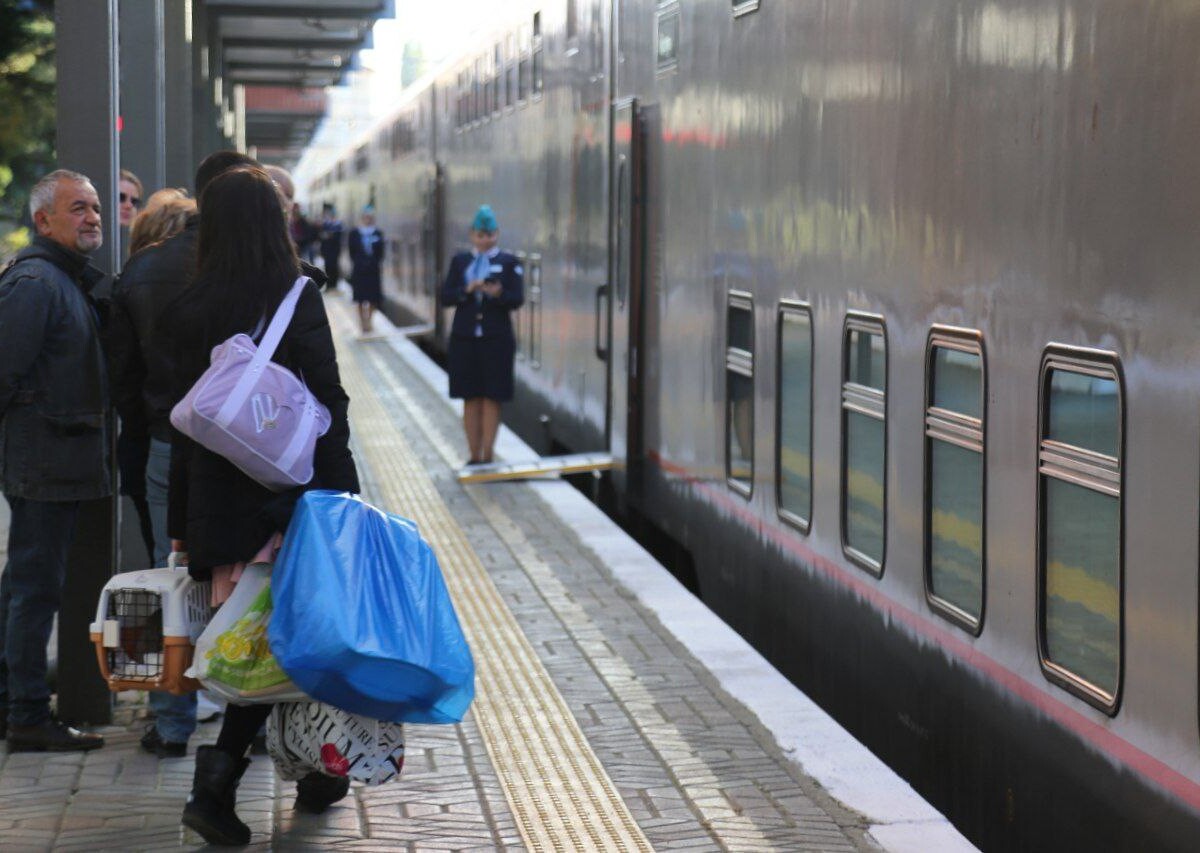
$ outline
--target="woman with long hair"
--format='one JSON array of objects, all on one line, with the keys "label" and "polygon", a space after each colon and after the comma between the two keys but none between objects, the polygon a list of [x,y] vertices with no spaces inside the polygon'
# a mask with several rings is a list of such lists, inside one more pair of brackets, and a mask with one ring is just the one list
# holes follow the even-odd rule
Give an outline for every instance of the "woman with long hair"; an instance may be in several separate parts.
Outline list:
[{"label": "woman with long hair", "polygon": [[[341,385],[331,332],[319,289],[310,280],[304,287],[292,319],[272,359],[297,374],[331,414],[332,427],[316,444],[313,479],[307,486],[275,493],[246,476],[228,460],[173,432],[168,525],[177,550],[188,551],[190,574],[198,580],[212,580],[214,605],[228,599],[246,563],[272,560],[300,493],[307,489],[323,488],[358,492],[359,483],[349,447],[348,398]],[[181,399],[207,368],[212,348],[237,333],[253,334],[264,329],[301,272],[279,195],[269,176],[259,167],[239,167],[222,173],[208,184],[201,197],[197,277],[167,312],[170,324],[160,329],[165,351],[171,353],[175,399]],[[248,844],[251,831],[235,814],[236,787],[249,762],[245,755],[270,711],[271,705],[228,705],[216,745],[198,748],[192,793],[183,813],[183,822],[211,844]],[[298,783],[297,809],[319,812],[347,793],[348,781],[315,773]]]}]

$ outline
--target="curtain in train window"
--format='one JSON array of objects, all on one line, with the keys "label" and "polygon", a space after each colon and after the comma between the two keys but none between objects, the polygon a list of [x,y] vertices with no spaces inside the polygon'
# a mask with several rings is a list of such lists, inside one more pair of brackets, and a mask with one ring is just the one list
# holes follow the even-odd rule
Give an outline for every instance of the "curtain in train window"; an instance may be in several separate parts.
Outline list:
[{"label": "curtain in train window", "polygon": [[754,404],[753,323],[752,300],[748,293],[730,292],[727,312],[726,393],[726,474],[728,485],[748,497],[752,489],[753,473]]},{"label": "curtain in train window", "polygon": [[1039,599],[1041,606],[1039,626],[1045,670],[1053,679],[1098,707],[1114,712],[1118,701],[1121,672],[1122,600],[1122,393],[1115,365],[1090,363],[1079,358],[1050,354],[1043,365],[1042,434],[1039,451],[1040,513]]},{"label": "curtain in train window", "polygon": [[853,561],[876,574],[882,573],[885,552],[886,390],[886,344],[881,320],[852,316],[847,321],[844,343],[844,379],[842,389],[842,513],[844,550]]},{"label": "curtain in train window", "polygon": [[984,593],[984,369],[981,349],[976,339],[947,335],[934,331],[929,349],[927,410],[925,415],[927,492],[925,509],[926,581],[931,602],[936,610],[969,630],[977,630],[982,617]]},{"label": "curtain in train window", "polygon": [[806,531],[811,517],[812,491],[811,429],[812,411],[812,328],[811,315],[807,307],[786,305],[780,308],[778,334],[778,422],[777,497],[779,513],[784,519]]}]

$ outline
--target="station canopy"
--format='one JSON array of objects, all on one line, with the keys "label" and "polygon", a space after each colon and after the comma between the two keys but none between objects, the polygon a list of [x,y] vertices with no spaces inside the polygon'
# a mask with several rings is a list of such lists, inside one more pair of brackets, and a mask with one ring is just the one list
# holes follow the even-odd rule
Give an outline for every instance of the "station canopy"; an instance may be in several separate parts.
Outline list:
[{"label": "station canopy", "polygon": [[263,160],[294,163],[310,140],[325,110],[324,88],[341,82],[345,72],[352,69],[356,52],[371,45],[371,30],[376,18],[394,14],[393,0],[209,0],[205,5],[210,23],[212,59],[220,65],[220,74],[228,84],[242,84],[246,93],[246,145],[255,147]]}]

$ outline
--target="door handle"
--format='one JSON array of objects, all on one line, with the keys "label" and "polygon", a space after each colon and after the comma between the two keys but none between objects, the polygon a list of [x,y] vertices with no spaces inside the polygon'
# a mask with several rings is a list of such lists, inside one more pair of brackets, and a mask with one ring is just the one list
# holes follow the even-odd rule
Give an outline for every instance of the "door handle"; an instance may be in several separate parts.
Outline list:
[{"label": "door handle", "polygon": [[607,340],[605,346],[601,346],[601,323],[602,319],[601,308],[602,300],[608,297],[609,287],[606,283],[596,288],[595,297],[594,335],[595,341],[595,350],[597,358],[601,360],[608,360],[608,351]]}]

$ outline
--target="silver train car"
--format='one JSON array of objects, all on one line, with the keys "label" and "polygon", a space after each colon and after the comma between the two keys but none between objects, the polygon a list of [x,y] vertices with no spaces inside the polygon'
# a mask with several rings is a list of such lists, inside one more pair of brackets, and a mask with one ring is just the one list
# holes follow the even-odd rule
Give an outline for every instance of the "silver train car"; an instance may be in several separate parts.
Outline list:
[{"label": "silver train car", "polygon": [[389,242],[386,296],[394,310],[432,325],[431,347],[444,347],[447,325],[436,288],[477,204],[489,202],[501,217],[501,246],[524,255],[527,302],[518,314],[517,396],[505,419],[542,451],[609,449],[620,463],[603,495],[631,524],[674,552],[673,564],[706,602],[986,850],[1200,849],[1200,345],[1195,328],[1200,309],[1200,12],[1190,4],[786,0],[520,0],[450,63],[409,90],[400,109],[332,162],[308,193],[347,212],[372,201]]}]

